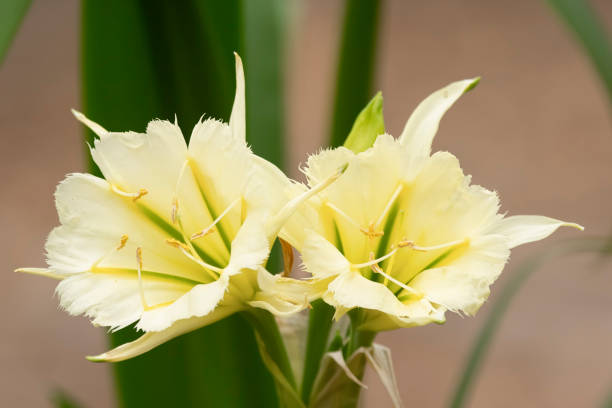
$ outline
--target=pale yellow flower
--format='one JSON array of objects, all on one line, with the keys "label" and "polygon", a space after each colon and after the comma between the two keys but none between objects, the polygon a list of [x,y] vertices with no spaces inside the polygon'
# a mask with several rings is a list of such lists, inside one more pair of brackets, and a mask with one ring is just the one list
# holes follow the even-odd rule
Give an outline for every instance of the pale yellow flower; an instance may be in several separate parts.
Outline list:
[{"label": "pale yellow flower", "polygon": [[150,122],[145,134],[110,132],[75,111],[75,116],[99,136],[90,152],[106,179],[86,174],[71,174],[57,187],[56,204],[61,225],[50,233],[46,246],[48,269],[26,268],[19,270],[61,279],[56,291],[62,307],[71,314],[89,316],[95,325],[119,329],[136,322],[136,328],[145,332],[139,339],[91,359],[98,361],[118,361],[138,355],[176,336],[214,322],[236,312],[254,306],[285,315],[302,309],[308,303],[303,293],[275,295],[295,285],[290,279],[272,276],[263,267],[269,255],[269,249],[283,222],[302,201],[336,179],[340,171],[313,189],[287,203],[285,193],[266,181],[270,174],[277,178],[282,173],[272,165],[253,155],[245,141],[244,77],[240,58],[236,56],[237,89],[229,125],[209,118],[196,123],[188,146],[177,124],[158,120]]},{"label": "pale yellow flower", "polygon": [[447,310],[473,315],[489,295],[489,287],[499,276],[513,247],[545,238],[562,225],[579,226],[540,216],[505,216],[499,213],[499,202],[497,194],[479,186],[470,184],[470,177],[464,175],[456,158],[448,152],[430,153],[432,141],[442,116],[461,95],[476,84],[478,80],[467,80],[454,83],[432,94],[419,105],[408,121],[399,139],[386,135],[379,136],[373,147],[357,154],[343,147],[324,151],[310,157],[304,170],[311,186],[331,175],[341,163],[348,163],[348,170],[337,182],[313,198],[292,217],[281,232],[281,236],[300,251],[305,267],[322,288],[321,297],[335,308],[337,317],[354,308],[360,308],[364,311],[360,329],[375,331],[444,321]]}]

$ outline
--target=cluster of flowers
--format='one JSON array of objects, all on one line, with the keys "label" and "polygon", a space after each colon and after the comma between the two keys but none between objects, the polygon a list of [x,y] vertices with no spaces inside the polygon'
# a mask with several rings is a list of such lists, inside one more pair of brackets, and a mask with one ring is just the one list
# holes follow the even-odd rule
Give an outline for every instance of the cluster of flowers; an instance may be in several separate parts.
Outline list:
[{"label": "cluster of flowers", "polygon": [[[137,356],[170,339],[249,308],[262,308],[276,315],[288,315],[304,309],[315,299],[322,299],[336,309],[336,319],[354,308],[361,309],[360,330],[378,331],[444,321],[446,311],[474,314],[481,306],[515,246],[547,237],[562,225],[580,226],[540,216],[505,216],[499,213],[498,195],[470,182],[453,155],[444,151],[431,154],[431,143],[443,115],[464,92],[472,88],[478,80],[467,80],[454,83],[426,98],[411,115],[399,139],[382,133],[369,148],[357,152],[342,146],[310,156],[305,166],[306,185],[289,179],[277,167],[252,153],[245,141],[245,87],[241,60],[236,58],[236,94],[229,124],[212,119],[201,120],[194,128],[188,145],[177,124],[158,120],[150,122],[145,134],[109,132],[76,111],[75,116],[98,136],[90,151],[105,179],[86,174],[70,174],[57,188],[56,203],[61,225],[51,232],[46,245],[48,269],[24,268],[20,270],[61,280],[57,288],[61,306],[71,314],[89,316],[94,324],[115,330],[134,324],[145,333],[138,339],[90,359],[98,361],[118,361]],[[296,248],[311,278],[299,280],[265,270],[272,243],[279,237],[285,248]]]}]

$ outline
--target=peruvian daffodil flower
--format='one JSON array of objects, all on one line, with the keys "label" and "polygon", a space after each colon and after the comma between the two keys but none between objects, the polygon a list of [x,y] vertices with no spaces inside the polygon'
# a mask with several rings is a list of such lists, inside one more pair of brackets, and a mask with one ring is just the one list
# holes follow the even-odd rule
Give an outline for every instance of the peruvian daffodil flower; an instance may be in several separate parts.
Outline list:
[{"label": "peruvian daffodil flower", "polygon": [[336,309],[337,318],[351,309],[360,308],[359,330],[377,331],[444,321],[446,310],[473,315],[488,297],[490,285],[499,277],[513,247],[545,238],[562,225],[583,229],[578,225],[540,216],[505,216],[499,213],[499,200],[496,193],[470,183],[470,176],[465,176],[456,157],[447,152],[431,153],[431,144],[443,115],[458,98],[478,83],[476,79],[456,82],[432,94],[419,105],[407,122],[398,140],[387,134],[379,135],[372,147],[358,153],[343,147],[323,151],[310,157],[304,170],[310,185],[315,185],[330,176],[340,164],[348,163],[348,170],[337,182],[313,198],[292,217],[280,235],[300,251],[304,265],[321,287],[321,297]]},{"label": "peruvian daffodil flower", "polygon": [[56,188],[56,205],[61,225],[52,231],[46,243],[48,269],[26,268],[19,270],[61,279],[56,290],[62,307],[72,315],[86,315],[97,325],[117,330],[136,322],[136,328],[145,332],[139,339],[91,359],[97,361],[118,361],[138,355],[174,337],[214,322],[236,312],[255,306],[279,313],[291,313],[308,305],[304,294],[289,291],[281,296],[275,293],[294,286],[290,279],[272,276],[264,268],[270,248],[282,224],[300,202],[324,188],[338,177],[342,169],[319,185],[288,202],[284,193],[265,181],[268,173],[282,174],[271,165],[254,156],[245,142],[244,76],[240,59],[236,54],[236,94],[229,124],[210,119],[199,121],[194,128],[188,146],[176,123],[157,120],[150,122],[144,134],[132,132],[112,133],[75,111],[75,116],[98,136],[90,153],[106,179],[86,174],[71,174]]}]

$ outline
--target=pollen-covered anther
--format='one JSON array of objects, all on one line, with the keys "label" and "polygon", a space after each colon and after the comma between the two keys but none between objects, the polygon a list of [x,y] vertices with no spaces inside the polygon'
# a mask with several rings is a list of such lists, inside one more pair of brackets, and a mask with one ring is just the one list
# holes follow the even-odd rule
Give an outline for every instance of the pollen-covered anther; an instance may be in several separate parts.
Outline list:
[{"label": "pollen-covered anther", "polygon": [[126,192],[113,185],[111,185],[111,190],[121,196],[125,197],[132,198],[133,201],[136,201],[141,198],[145,195],[148,194],[148,190],[144,188],[139,189],[137,192]]},{"label": "pollen-covered anther", "polygon": [[215,231],[213,227],[218,223],[219,223],[224,216],[237,204],[242,201],[242,196],[229,204],[227,208],[215,219],[211,225],[205,228],[201,231],[193,234],[189,239],[194,240],[203,237]]},{"label": "pollen-covered anther", "polygon": [[172,201],[171,214],[171,219],[172,223],[176,223],[177,219],[178,211],[178,200],[175,196]]},{"label": "pollen-covered anther", "polygon": [[216,231],[214,228],[210,227],[198,232],[191,235],[190,239],[193,240],[200,238],[215,232]]},{"label": "pollen-covered anther", "polygon": [[360,227],[360,231],[370,238],[374,238],[383,236],[385,232],[381,231],[376,231],[373,223],[370,223],[367,229]]},{"label": "pollen-covered anther", "polygon": [[118,251],[124,248],[128,240],[128,236],[124,234],[124,235],[121,236],[119,245],[117,246],[116,250]]},{"label": "pollen-covered anther", "polygon": [[188,246],[184,243],[172,238],[167,238],[165,242],[169,245],[176,248],[181,249],[188,251],[190,250],[189,246]]}]

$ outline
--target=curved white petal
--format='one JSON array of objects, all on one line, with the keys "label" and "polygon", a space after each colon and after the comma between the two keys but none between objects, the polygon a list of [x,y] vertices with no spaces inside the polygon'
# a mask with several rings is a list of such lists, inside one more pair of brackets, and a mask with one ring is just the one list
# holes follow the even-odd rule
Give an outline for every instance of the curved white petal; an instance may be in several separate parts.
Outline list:
[{"label": "curved white petal", "polygon": [[334,306],[340,306],[345,309],[360,308],[369,309],[399,317],[411,318],[424,318],[434,309],[426,303],[419,303],[403,304],[397,298],[387,287],[380,283],[374,282],[366,278],[356,271],[351,271],[343,273],[330,283],[326,292],[323,297],[326,302]]},{"label": "curved white petal", "polygon": [[165,220],[169,220],[177,181],[186,156],[186,145],[182,134],[178,126],[167,121],[155,120],[149,123],[145,134],[132,132],[118,133],[109,133],[99,140],[95,140],[94,147],[91,151],[92,157],[102,172],[106,180],[120,190],[129,194],[145,193],[137,201],[148,207]]},{"label": "curved white petal", "polygon": [[[202,317],[215,313],[217,308],[224,297],[228,288],[230,277],[223,273],[218,280],[207,284],[201,284],[194,287],[188,292],[168,305],[144,311],[136,327],[141,330],[148,332],[165,330],[178,321],[196,317]],[[234,311],[239,308],[235,305],[231,305],[234,307],[228,307],[223,309],[226,313],[230,310]]]},{"label": "curved white petal", "polygon": [[[137,270],[136,248],[140,247],[143,255],[143,270],[169,274],[198,281],[205,277],[199,265],[185,257],[180,251],[166,244],[166,239],[171,238],[167,226],[155,222],[144,215],[133,200],[122,197],[111,191],[111,186],[104,180],[88,174],[72,174],[59,184],[55,195],[58,214],[62,225],[54,229],[49,236],[46,243],[47,261],[50,268],[57,273],[72,274],[87,271],[94,267],[115,268]],[[123,236],[126,240],[124,248],[118,249]]]},{"label": "curved white petal", "polygon": [[[84,315],[90,318],[94,325],[111,327],[112,330],[120,329],[138,320],[143,312],[144,308],[142,301],[139,282],[134,274],[117,271],[116,273],[110,274],[86,272],[71,276],[61,281],[58,285],[56,291],[60,299],[60,306],[72,315]],[[193,286],[178,279],[165,279],[157,277],[146,276],[142,281],[143,296],[148,305],[152,306],[174,301],[185,294]]]},{"label": "curved white petal", "polygon": [[234,53],[235,57],[236,75],[236,86],[235,97],[229,122],[233,137],[240,141],[244,142],[246,139],[246,124],[245,93],[245,81],[243,67],[241,57],[236,53]]},{"label": "curved white petal", "polygon": [[519,245],[540,240],[549,236],[560,227],[564,226],[571,227],[583,230],[584,228],[578,224],[566,222],[543,216],[529,215],[518,215],[503,218],[490,228],[489,233],[494,234],[499,234],[505,236],[508,240],[509,247],[513,248]]},{"label": "curved white petal", "polygon": [[264,214],[254,213],[247,217],[231,244],[231,255],[229,263],[225,269],[227,274],[232,275],[240,272],[243,268],[255,270],[265,262],[269,255],[270,248],[269,241],[264,225]]},{"label": "curved white petal", "polygon": [[405,146],[412,157],[423,158],[428,157],[431,151],[431,145],[439,126],[439,123],[446,111],[466,92],[476,86],[481,78],[474,78],[455,82],[435,92],[422,101],[414,111],[408,120],[399,138],[400,142]]},{"label": "curved white petal", "polygon": [[309,272],[316,278],[325,278],[350,271],[350,263],[334,245],[318,234],[311,231],[307,236],[301,251],[302,259],[306,269]]},{"label": "curved white petal", "polygon": [[423,271],[410,282],[410,286],[417,291],[422,293],[431,301],[441,305],[447,309],[457,312],[462,311],[469,315],[474,315],[487,298],[490,292],[489,287],[499,276],[510,254],[508,246],[504,237],[500,235],[489,235],[478,238],[471,242],[471,246],[466,253],[448,265]]},{"label": "curved white petal", "polygon": [[195,318],[183,320],[177,322],[169,328],[163,331],[146,333],[134,341],[124,344],[100,355],[87,357],[89,361],[100,362],[117,362],[138,356],[170,340],[183,334],[215,322],[233,312],[229,311],[231,313],[221,313],[213,315],[209,315],[199,318]]},{"label": "curved white petal", "polygon": [[[194,127],[188,148],[189,160],[189,169],[192,173],[202,196],[206,198],[206,205],[217,215],[221,214],[228,206],[236,200],[241,200],[245,192],[247,183],[250,179],[253,171],[253,156],[245,142],[233,138],[229,126],[213,119],[208,119],[198,123]],[[237,203],[221,222],[221,227],[225,229],[228,235],[233,236],[239,228],[241,219],[241,204]]]},{"label": "curved white petal", "polygon": [[105,136],[109,133],[107,130],[97,123],[89,119],[82,113],[73,109],[71,111],[77,120],[78,120],[86,126],[92,131],[99,137],[101,138]]}]

